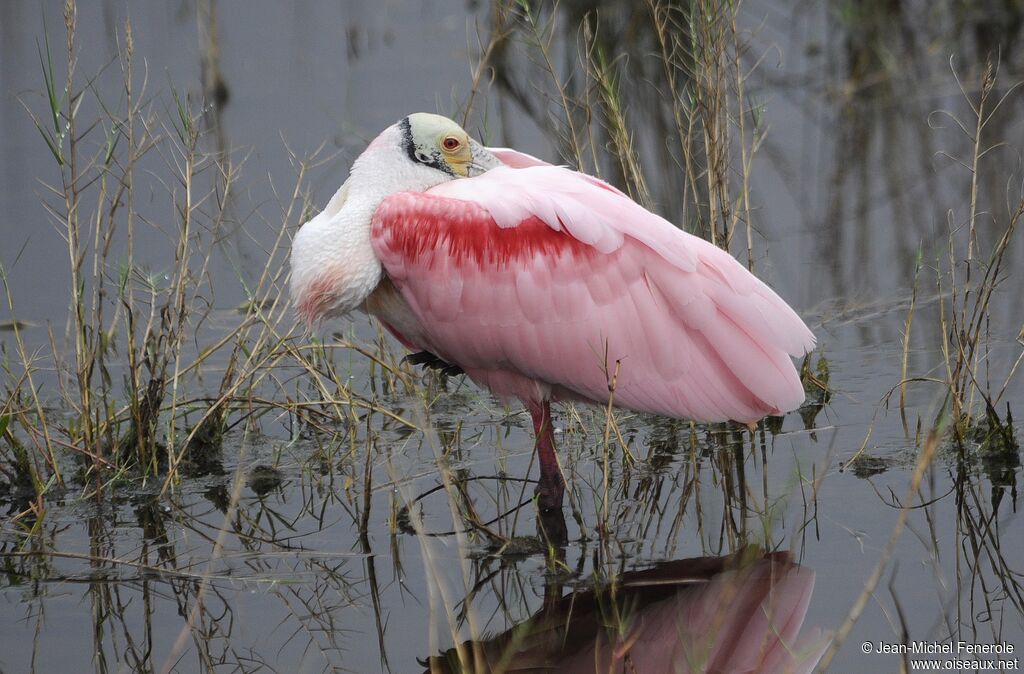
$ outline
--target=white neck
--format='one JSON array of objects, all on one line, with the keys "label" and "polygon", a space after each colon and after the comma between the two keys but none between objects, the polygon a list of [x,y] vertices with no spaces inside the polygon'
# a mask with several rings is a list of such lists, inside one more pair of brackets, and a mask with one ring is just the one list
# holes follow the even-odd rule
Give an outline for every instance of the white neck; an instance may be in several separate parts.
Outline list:
[{"label": "white neck", "polygon": [[320,214],[304,224],[293,240],[291,261],[292,271],[291,287],[293,299],[300,313],[310,322],[345,314],[359,307],[380,281],[383,271],[374,253],[370,239],[373,213],[387,196],[404,191],[424,191],[451,178],[440,171],[411,161],[405,154],[401,144],[399,127],[395,125],[384,131],[353,164],[349,178]]}]

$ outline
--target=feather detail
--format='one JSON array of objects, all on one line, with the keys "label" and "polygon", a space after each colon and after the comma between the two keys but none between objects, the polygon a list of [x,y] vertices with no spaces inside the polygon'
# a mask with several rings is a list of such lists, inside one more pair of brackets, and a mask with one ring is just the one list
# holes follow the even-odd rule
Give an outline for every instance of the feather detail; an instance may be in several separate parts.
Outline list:
[{"label": "feather detail", "polygon": [[402,193],[386,198],[372,216],[371,241],[376,255],[420,326],[426,350],[463,368],[469,376],[503,396],[563,395],[601,402],[607,399],[609,375],[619,366],[615,401],[626,408],[706,421],[750,421],[796,408],[805,396],[790,355],[801,355],[814,347],[814,337],[792,309],[723,250],[679,230],[600,181],[564,168],[541,164],[520,169],[496,168],[477,178],[445,182],[424,193]]}]

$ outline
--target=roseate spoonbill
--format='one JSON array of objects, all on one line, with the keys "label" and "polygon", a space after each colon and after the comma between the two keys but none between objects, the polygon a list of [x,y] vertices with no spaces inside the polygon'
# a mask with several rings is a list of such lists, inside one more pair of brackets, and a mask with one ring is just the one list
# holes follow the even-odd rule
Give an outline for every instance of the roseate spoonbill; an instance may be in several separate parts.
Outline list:
[{"label": "roseate spoonbill", "polygon": [[531,412],[540,467],[538,502],[542,513],[561,509],[564,486],[555,451],[550,404],[552,400],[607,401],[615,368],[614,404],[624,408],[701,421],[751,421],[797,408],[805,397],[792,357],[813,349],[815,338],[794,310],[725,251],[684,232],[599,179],[512,150],[482,147],[451,119],[416,112],[385,129],[353,163],[348,178],[321,213],[303,225],[293,240],[290,288],[299,314],[309,325],[359,309],[377,317],[397,339],[414,352],[414,361],[461,372],[502,398],[520,398]]},{"label": "roseate spoonbill", "polygon": [[810,673],[828,647],[829,637],[816,627],[801,631],[814,587],[815,572],[792,562],[789,552],[776,552],[750,559],[751,548],[729,557],[706,557],[662,562],[649,569],[620,573],[614,584],[577,588],[565,595],[555,582],[546,581],[543,607],[526,621],[486,640],[468,641],[426,661],[426,674],[446,674],[452,672],[557,672],[561,674],[597,672],[752,673]]}]

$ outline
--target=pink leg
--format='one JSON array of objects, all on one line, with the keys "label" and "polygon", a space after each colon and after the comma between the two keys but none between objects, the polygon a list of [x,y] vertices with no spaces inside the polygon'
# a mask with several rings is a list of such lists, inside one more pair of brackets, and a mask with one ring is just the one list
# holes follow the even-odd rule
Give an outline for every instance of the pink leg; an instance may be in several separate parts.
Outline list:
[{"label": "pink leg", "polygon": [[562,505],[564,492],[564,481],[559,467],[555,450],[555,446],[550,405],[548,400],[540,403],[532,402],[528,403],[533,422],[535,432],[537,457],[540,465],[540,479],[536,492],[541,512],[545,513],[557,509],[560,513]]}]

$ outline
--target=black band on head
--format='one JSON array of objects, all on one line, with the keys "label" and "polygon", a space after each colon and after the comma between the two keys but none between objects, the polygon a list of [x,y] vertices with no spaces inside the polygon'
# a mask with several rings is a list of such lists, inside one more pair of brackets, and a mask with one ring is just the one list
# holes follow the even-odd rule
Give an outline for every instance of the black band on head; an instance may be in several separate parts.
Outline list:
[{"label": "black band on head", "polygon": [[402,136],[402,143],[406,153],[412,161],[438,170],[450,176],[457,177],[454,172],[448,164],[442,157],[439,151],[435,151],[428,155],[418,154],[411,128],[411,123],[408,116],[401,120],[400,125]]},{"label": "black band on head", "polygon": [[405,150],[410,159],[415,162],[419,161],[416,156],[415,149],[415,144],[413,139],[409,117],[406,117],[401,120],[400,125],[402,136],[402,143]]}]

